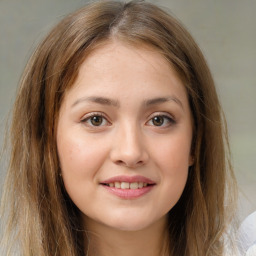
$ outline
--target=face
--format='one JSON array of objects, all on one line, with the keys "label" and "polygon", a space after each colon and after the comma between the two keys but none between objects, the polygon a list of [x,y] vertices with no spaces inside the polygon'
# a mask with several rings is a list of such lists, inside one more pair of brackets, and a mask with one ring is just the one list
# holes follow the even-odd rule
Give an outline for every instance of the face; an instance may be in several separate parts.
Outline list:
[{"label": "face", "polygon": [[142,230],[166,218],[166,214],[176,203],[180,197],[185,185],[191,160],[190,152],[192,136],[192,120],[185,88],[175,71],[161,55],[147,46],[138,48],[127,46],[119,42],[111,42],[93,51],[85,60],[80,68],[78,77],[74,85],[66,93],[61,107],[57,130],[57,144],[64,184],[67,192],[72,200],[84,216],[85,223],[89,225],[95,223],[121,230]]}]

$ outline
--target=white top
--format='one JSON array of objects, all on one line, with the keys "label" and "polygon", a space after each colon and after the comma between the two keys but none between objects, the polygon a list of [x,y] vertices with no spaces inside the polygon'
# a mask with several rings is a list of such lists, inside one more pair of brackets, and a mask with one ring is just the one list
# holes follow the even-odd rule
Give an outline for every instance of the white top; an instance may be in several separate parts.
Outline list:
[{"label": "white top", "polygon": [[255,211],[246,218],[243,222],[239,230],[238,245],[241,255],[248,256],[256,256],[256,211]]}]

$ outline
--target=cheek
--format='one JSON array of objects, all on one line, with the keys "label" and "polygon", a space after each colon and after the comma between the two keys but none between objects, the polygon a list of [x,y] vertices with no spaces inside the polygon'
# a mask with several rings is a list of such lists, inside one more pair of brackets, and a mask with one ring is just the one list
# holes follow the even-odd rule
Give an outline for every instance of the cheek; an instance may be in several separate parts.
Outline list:
[{"label": "cheek", "polygon": [[94,194],[92,193],[94,185],[97,183],[97,175],[101,168],[105,158],[107,149],[88,139],[82,137],[77,134],[76,136],[69,134],[65,134],[65,136],[61,136],[61,140],[57,140],[58,152],[61,168],[62,176],[65,188],[70,197],[75,204],[81,209],[90,202],[90,198],[94,198]]},{"label": "cheek", "polygon": [[170,138],[164,139],[158,143],[158,146],[156,152],[155,150],[155,155],[158,160],[157,161],[160,166],[161,164],[163,170],[170,174],[173,172],[178,172],[178,173],[183,170],[187,170],[189,166],[190,155],[191,145],[191,136],[188,136],[188,134],[184,134],[183,136],[174,136]]},{"label": "cheek", "polygon": [[189,164],[190,152],[190,136],[177,136],[161,142],[159,145],[158,150],[156,150],[155,155],[157,159],[156,162],[160,171],[161,179],[161,197],[163,201],[162,207],[164,212],[168,212],[178,201],[184,189],[187,180]]},{"label": "cheek", "polygon": [[58,149],[58,153],[60,160],[61,168],[63,176],[68,176],[72,175],[73,178],[79,178],[91,176],[94,176],[97,171],[100,167],[102,162],[105,158],[107,149],[103,146],[99,146],[96,141],[91,140],[87,138],[80,137],[78,133],[77,136],[67,134],[67,136],[62,136],[58,142],[57,140]]}]

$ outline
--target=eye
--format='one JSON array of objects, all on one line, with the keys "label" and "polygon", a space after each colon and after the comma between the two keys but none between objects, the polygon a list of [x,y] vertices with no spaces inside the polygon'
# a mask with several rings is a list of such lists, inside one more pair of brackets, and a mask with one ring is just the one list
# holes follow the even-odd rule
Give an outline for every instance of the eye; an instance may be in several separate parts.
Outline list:
[{"label": "eye", "polygon": [[158,127],[167,127],[173,124],[175,124],[175,120],[169,116],[165,115],[164,115],[159,114],[154,116],[146,123],[149,125],[150,125]]},{"label": "eye", "polygon": [[105,126],[109,124],[108,120],[100,113],[90,113],[89,115],[85,116],[85,117],[81,122],[87,125],[87,126],[96,127]]}]

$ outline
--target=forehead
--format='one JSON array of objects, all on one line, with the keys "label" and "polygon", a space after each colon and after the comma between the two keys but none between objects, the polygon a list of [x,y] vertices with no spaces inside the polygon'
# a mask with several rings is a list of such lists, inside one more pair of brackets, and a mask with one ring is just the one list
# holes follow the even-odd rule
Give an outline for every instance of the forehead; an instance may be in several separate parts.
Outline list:
[{"label": "forehead", "polygon": [[130,63],[135,63],[133,70],[138,72],[142,72],[146,69],[151,70],[155,73],[160,73],[165,76],[169,74],[169,75],[179,79],[179,76],[169,61],[164,56],[164,54],[160,54],[159,50],[147,44],[139,43],[134,44],[126,43],[117,39],[109,40],[96,45],[87,55],[81,65],[79,70],[79,74],[83,73],[91,68],[96,70],[93,71],[99,70],[102,75],[105,75],[104,71],[108,72],[111,71],[113,72],[121,67],[125,73],[125,69],[129,67],[129,71],[132,71]]},{"label": "forehead", "polygon": [[177,73],[167,59],[155,49],[145,44],[135,45],[126,44],[116,40],[105,42],[95,48],[86,56],[79,69],[78,77],[73,85],[69,90],[68,94],[75,92],[79,94],[92,89],[96,93],[100,93],[104,92],[108,94],[113,94],[114,91],[118,91],[123,94],[128,93],[130,88],[133,86],[138,90],[138,93],[148,93],[152,92],[153,96],[162,96],[172,88],[176,90],[178,94],[186,94],[185,88]]}]

